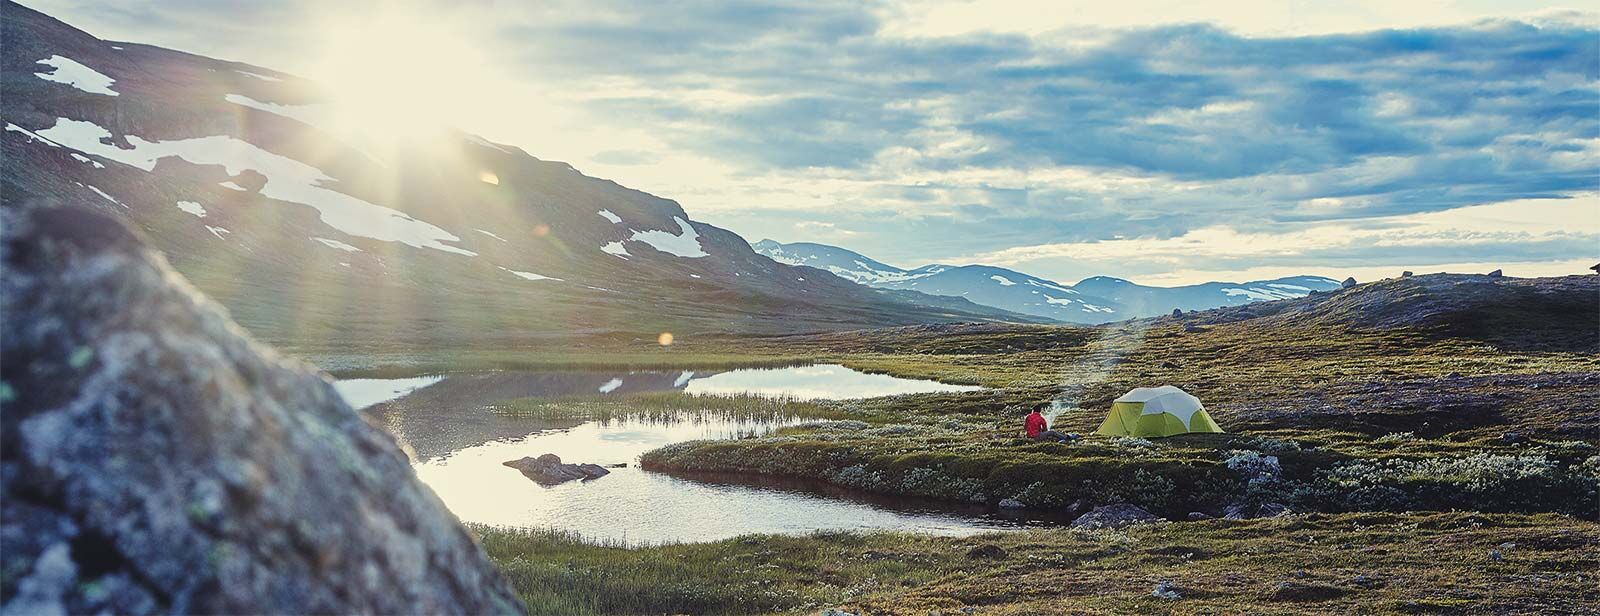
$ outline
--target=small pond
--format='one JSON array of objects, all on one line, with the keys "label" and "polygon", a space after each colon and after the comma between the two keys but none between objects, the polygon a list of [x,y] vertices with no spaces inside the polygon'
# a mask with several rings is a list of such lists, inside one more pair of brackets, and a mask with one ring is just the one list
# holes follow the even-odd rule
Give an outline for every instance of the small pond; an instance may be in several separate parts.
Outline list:
[{"label": "small pond", "polygon": [[[633,421],[557,421],[501,416],[485,410],[496,402],[528,396],[609,395],[676,390],[707,395],[753,393],[811,399],[973,390],[978,388],[860,373],[841,366],[822,365],[788,368],[721,371],[583,371],[471,373],[401,379],[350,379],[336,385],[353,405],[360,404],[417,453],[416,472],[463,521],[510,526],[564,529],[594,538],[640,543],[716,540],[748,533],[802,533],[817,530],[894,530],[956,535],[1052,523],[1056,520],[1016,516],[973,507],[877,497],[816,485],[747,477],[683,477],[641,470],[636,460],[644,452],[675,442],[756,435],[802,420],[758,421],[699,419],[670,422]],[[624,463],[629,465],[596,480],[543,488],[501,462],[553,452],[569,462]]]}]

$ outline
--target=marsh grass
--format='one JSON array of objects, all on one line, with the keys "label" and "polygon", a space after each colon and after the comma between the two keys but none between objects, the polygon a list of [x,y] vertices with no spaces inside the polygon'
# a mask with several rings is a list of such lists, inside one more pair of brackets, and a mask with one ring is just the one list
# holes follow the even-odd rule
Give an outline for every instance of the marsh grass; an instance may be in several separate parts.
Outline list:
[{"label": "marsh grass", "polygon": [[545,398],[532,397],[507,400],[488,407],[489,411],[501,416],[550,420],[637,421],[664,423],[727,420],[742,421],[786,421],[804,418],[837,419],[848,415],[840,406],[796,399],[790,396],[774,396],[746,393],[723,395],[699,395],[680,392],[649,392],[623,395],[592,395]]},{"label": "marsh grass", "polygon": [[[1600,600],[1593,573],[1600,563],[1600,526],[1559,516],[1456,513],[1405,514],[1365,513],[1139,526],[1116,531],[1036,530],[953,538],[897,533],[817,533],[801,536],[753,535],[706,543],[630,547],[554,531],[473,527],[486,550],[536,614],[694,614],[813,613],[832,607],[859,614],[924,615],[936,610],[958,614],[964,606],[997,613],[1156,613],[1180,608],[1190,613],[1413,613],[1437,608],[1439,599],[1450,598],[1455,609],[1474,613],[1575,612]],[[1180,588],[1180,602],[1151,597],[1152,588],[1163,579]],[[970,559],[969,549],[991,544],[1005,551],[1004,559]],[[1502,552],[1499,561],[1487,555],[1492,548]]]}]

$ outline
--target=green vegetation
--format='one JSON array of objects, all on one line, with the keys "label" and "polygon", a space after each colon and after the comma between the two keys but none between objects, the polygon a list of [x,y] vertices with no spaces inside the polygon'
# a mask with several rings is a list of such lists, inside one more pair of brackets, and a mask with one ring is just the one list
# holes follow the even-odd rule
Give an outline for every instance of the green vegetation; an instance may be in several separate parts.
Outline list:
[{"label": "green vegetation", "polygon": [[[1600,603],[1600,525],[1554,515],[1365,513],[1139,526],[1117,531],[1043,530],[954,538],[887,533],[820,533],[807,536],[747,536],[717,542],[633,548],[594,543],[558,532],[477,527],[473,530],[536,614],[647,613],[746,614],[764,612],[814,613],[829,606],[860,614],[959,614],[962,607],[978,606],[983,614],[1150,613],[1177,611],[1192,613],[1574,613]],[[1002,559],[968,556],[974,547],[1000,547]],[[1164,581],[1182,597],[1162,600],[1151,593]]]},{"label": "green vegetation", "polygon": [[790,398],[750,394],[728,395],[696,395],[673,391],[640,393],[617,396],[588,395],[547,398],[530,397],[509,400],[487,407],[490,412],[506,416],[548,420],[569,419],[608,421],[616,420],[639,421],[691,421],[708,418],[767,421],[812,418],[838,419],[845,413],[835,407]]}]

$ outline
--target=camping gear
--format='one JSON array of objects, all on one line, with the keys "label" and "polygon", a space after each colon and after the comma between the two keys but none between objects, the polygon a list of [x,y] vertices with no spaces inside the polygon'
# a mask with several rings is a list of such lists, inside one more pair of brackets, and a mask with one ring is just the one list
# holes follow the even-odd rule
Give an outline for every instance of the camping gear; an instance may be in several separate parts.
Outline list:
[{"label": "camping gear", "polygon": [[1114,401],[1110,412],[1097,431],[1098,434],[1114,436],[1149,437],[1168,436],[1191,432],[1220,433],[1224,432],[1207,414],[1200,400],[1176,387],[1168,385],[1150,388],[1135,388]]}]

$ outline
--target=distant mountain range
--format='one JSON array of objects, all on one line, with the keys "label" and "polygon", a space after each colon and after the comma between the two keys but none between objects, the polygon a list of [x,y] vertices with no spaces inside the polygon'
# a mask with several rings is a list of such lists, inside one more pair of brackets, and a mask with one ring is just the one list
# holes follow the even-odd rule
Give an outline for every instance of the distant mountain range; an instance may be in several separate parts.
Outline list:
[{"label": "distant mountain range", "polygon": [[1315,276],[1299,276],[1241,283],[1215,282],[1176,287],[1154,287],[1106,276],[1091,277],[1071,286],[1004,268],[982,265],[955,266],[936,263],[909,270],[890,265],[846,249],[823,244],[801,242],[784,244],[768,239],[753,244],[755,251],[785,264],[818,268],[853,282],[877,288],[915,291],[932,295],[959,297],[985,306],[1072,323],[1101,323],[1168,313],[1174,309],[1199,310],[1263,301],[1301,297],[1313,291],[1326,291],[1340,288],[1339,281]]},{"label": "distant mountain range", "polygon": [[48,203],[95,208],[130,221],[197,287],[229,308],[234,318],[261,338],[283,346],[505,345],[554,335],[581,334],[678,332],[786,333],[956,321],[1042,321],[961,299],[862,286],[759,256],[737,234],[696,220],[676,202],[585,175],[566,163],[538,159],[519,148],[452,131],[373,148],[341,131],[318,84],[278,71],[139,44],[103,40],[26,7],[3,1],[0,150],[6,163],[0,189],[6,203]]}]

